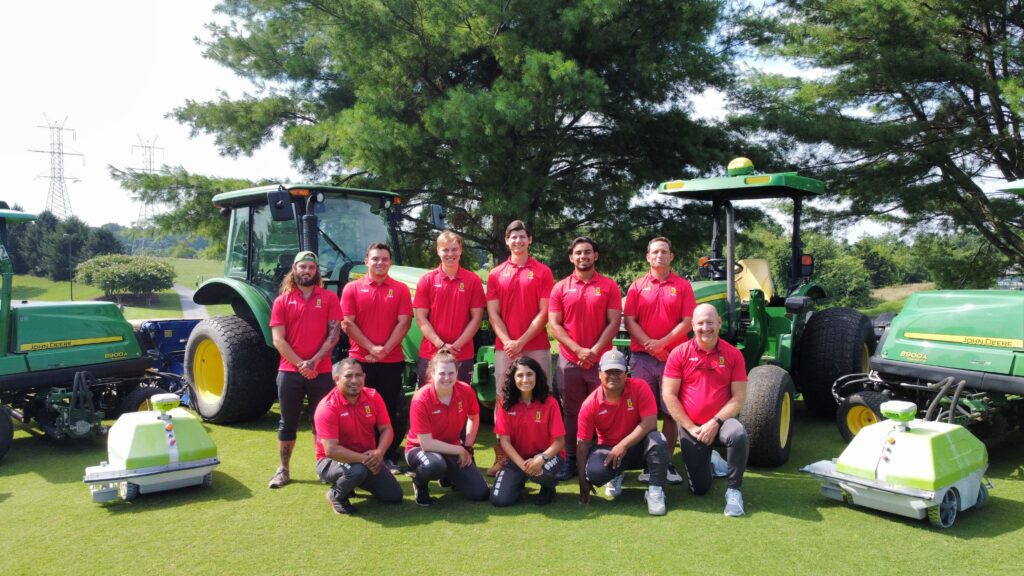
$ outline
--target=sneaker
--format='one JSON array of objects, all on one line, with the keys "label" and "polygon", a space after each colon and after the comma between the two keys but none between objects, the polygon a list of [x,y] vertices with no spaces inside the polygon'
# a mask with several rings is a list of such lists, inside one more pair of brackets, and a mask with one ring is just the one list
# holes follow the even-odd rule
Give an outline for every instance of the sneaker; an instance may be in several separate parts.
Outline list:
[{"label": "sneaker", "polygon": [[639,474],[637,480],[641,483],[648,484],[650,481],[650,472],[646,469],[641,473]]},{"label": "sneaker", "polygon": [[652,486],[645,492],[644,497],[650,515],[661,516],[666,514],[666,510],[665,495],[663,489],[659,487]]},{"label": "sneaker", "polygon": [[554,487],[541,487],[540,491],[536,500],[535,501],[535,505],[539,506],[543,506],[551,504],[555,497],[556,491]]},{"label": "sneaker", "polygon": [[667,473],[666,480],[668,484],[674,485],[678,485],[683,483],[683,478],[678,472],[676,468],[672,462],[667,465]]},{"label": "sneaker", "polygon": [[268,488],[275,489],[282,487],[290,482],[290,475],[288,469],[280,466],[268,483]]},{"label": "sneaker", "polygon": [[434,503],[434,499],[429,494],[429,489],[428,485],[419,486],[415,481],[413,485],[416,505],[417,504],[425,507],[430,506]]},{"label": "sneaker", "polygon": [[334,496],[333,489],[329,489],[325,494],[326,499],[330,505],[332,510],[335,514],[342,515],[354,514],[356,512],[356,508],[351,504],[348,498],[339,499]]},{"label": "sneaker", "polygon": [[726,505],[724,509],[724,516],[736,517],[744,515],[743,500],[741,492],[736,489],[728,488],[725,493]]},{"label": "sneaker", "polygon": [[613,499],[619,496],[622,492],[622,485],[624,478],[624,473],[620,473],[605,485],[605,492],[607,497]]},{"label": "sneaker", "polygon": [[565,481],[577,476],[577,465],[575,460],[567,458],[564,463],[561,469],[557,475],[557,479],[560,481]]},{"label": "sneaker", "polygon": [[398,475],[401,473],[401,469],[398,463],[391,459],[384,459],[384,466],[394,475]]},{"label": "sneaker", "polygon": [[713,476],[719,478],[728,476],[729,469],[728,468],[728,464],[725,459],[721,456],[717,450],[712,450],[711,455],[711,463]]}]

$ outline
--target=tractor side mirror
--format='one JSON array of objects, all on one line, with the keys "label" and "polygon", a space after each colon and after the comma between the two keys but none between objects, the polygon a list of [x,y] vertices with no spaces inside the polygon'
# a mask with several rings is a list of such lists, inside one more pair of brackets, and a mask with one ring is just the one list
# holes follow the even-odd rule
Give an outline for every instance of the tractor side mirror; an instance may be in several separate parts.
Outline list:
[{"label": "tractor side mirror", "polygon": [[430,222],[433,229],[442,230],[446,229],[447,225],[445,221],[443,208],[437,204],[430,204]]},{"label": "tractor side mirror", "polygon": [[813,276],[814,266],[814,259],[812,255],[808,254],[802,254],[801,259],[800,274],[801,278],[808,278]]},{"label": "tractor side mirror", "polygon": [[267,193],[267,202],[273,221],[288,221],[294,219],[294,211],[292,206],[291,197],[287,190],[283,186],[279,186],[277,190]]}]

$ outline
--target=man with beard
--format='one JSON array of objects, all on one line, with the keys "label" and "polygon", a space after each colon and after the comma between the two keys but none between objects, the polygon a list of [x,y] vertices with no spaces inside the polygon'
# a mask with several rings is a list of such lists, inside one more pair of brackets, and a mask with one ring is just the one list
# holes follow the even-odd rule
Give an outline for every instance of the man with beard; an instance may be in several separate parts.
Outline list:
[{"label": "man with beard", "polygon": [[295,444],[297,428],[303,401],[308,398],[311,416],[320,401],[332,388],[330,353],[340,337],[342,313],[337,295],[322,287],[317,255],[309,251],[302,251],[295,256],[291,270],[282,281],[278,296],[273,303],[270,319],[273,343],[281,355],[277,380],[280,415],[278,435],[280,465],[268,484],[270,488],[279,488],[290,482],[290,460]]},{"label": "man with beard", "polygon": [[[563,406],[566,438],[576,438],[578,417],[583,401],[601,384],[598,365],[601,355],[611,349],[614,336],[619,328],[622,309],[621,292],[615,281],[598,273],[595,266],[599,253],[596,243],[587,236],[575,238],[569,247],[569,258],[575,271],[552,288],[549,301],[549,321],[552,333],[559,343],[559,356],[556,374],[558,389]],[[577,466],[575,455],[570,451],[558,480],[567,480],[576,474]]]},{"label": "man with beard", "polygon": [[413,313],[410,291],[406,285],[391,278],[389,274],[392,263],[390,246],[383,243],[373,243],[368,247],[365,262],[367,269],[366,277],[348,282],[342,293],[341,303],[345,330],[351,345],[349,355],[360,361],[365,372],[365,385],[376,390],[383,399],[394,430],[394,439],[385,456],[385,464],[392,473],[398,472],[398,451],[405,429],[400,420],[400,411],[403,399],[402,380],[405,359],[401,343],[410,327]]},{"label": "man with beard", "polygon": [[744,512],[741,487],[749,451],[748,437],[743,424],[736,418],[744,404],[747,382],[744,357],[735,347],[719,338],[722,321],[713,305],[705,303],[695,307],[692,321],[694,337],[671,352],[667,360],[662,383],[662,401],[680,427],[679,442],[691,492],[697,495],[707,494],[712,478],[712,446],[716,441],[725,445],[728,476],[724,513],[728,516],[742,516]]}]

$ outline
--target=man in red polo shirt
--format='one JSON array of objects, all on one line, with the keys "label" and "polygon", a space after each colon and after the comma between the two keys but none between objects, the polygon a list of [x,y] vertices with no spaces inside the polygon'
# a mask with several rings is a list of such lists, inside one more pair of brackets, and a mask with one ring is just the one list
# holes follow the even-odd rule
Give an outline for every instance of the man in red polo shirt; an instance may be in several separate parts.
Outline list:
[{"label": "man in red polo shirt", "polygon": [[[593,486],[605,484],[606,495],[613,499],[621,494],[624,471],[645,466],[650,470],[649,488],[644,495],[650,515],[664,515],[666,511],[664,489],[668,458],[664,437],[657,429],[657,403],[647,384],[642,380],[626,376],[625,356],[617,350],[609,350],[600,357],[600,374],[601,386],[588,396],[580,409],[577,436],[577,452],[580,498],[581,503],[588,504]],[[591,440],[596,432],[598,445],[592,447]]]},{"label": "man in red polo shirt", "polygon": [[[553,283],[553,275],[549,267],[531,257],[528,250],[534,239],[525,223],[516,219],[505,228],[505,242],[510,252],[509,260],[497,266],[490,272],[487,282],[487,310],[489,323],[496,337],[494,367],[495,381],[504,382],[510,362],[522,356],[533,358],[544,373],[546,382],[551,383],[551,350],[546,329],[548,318],[548,302]],[[500,446],[495,444],[495,463],[487,472],[490,477],[496,475],[504,463],[505,455]]]},{"label": "man in red polo shirt", "polygon": [[384,402],[376,390],[364,388],[365,374],[356,358],[348,357],[335,364],[332,372],[336,386],[320,402],[315,411],[317,474],[322,481],[332,486],[326,493],[326,498],[335,514],[350,514],[356,511],[349,500],[349,495],[357,486],[367,490],[381,503],[399,503],[404,496],[396,479],[384,465],[384,455],[393,439],[393,432]]},{"label": "man in red polo shirt", "polygon": [[[696,305],[694,293],[690,283],[672,272],[670,266],[674,258],[669,239],[657,236],[648,243],[646,257],[650,270],[646,275],[634,281],[627,291],[623,315],[626,328],[631,338],[630,372],[632,376],[647,381],[658,403],[663,420],[662,429],[670,457],[667,480],[671,484],[682,484],[682,479],[671,460],[678,438],[677,424],[661,402],[661,380],[668,354],[686,340],[691,327],[691,318]],[[640,476],[640,482],[647,481],[647,471]]]},{"label": "man in red polo shirt", "polygon": [[[559,356],[556,376],[558,389],[563,406],[566,434],[570,439],[576,435],[577,420],[582,401],[601,384],[597,363],[602,354],[611,349],[613,338],[619,327],[622,308],[621,292],[615,281],[598,273],[595,266],[599,253],[596,243],[586,236],[574,239],[569,248],[569,258],[574,266],[574,272],[553,287],[549,301],[549,321],[552,333],[559,342]],[[571,452],[558,479],[567,480],[576,474],[577,466],[574,456]]]},{"label": "man in red polo shirt", "polygon": [[741,487],[749,450],[747,434],[741,422],[736,418],[744,404],[747,382],[746,366],[742,355],[734,346],[718,338],[722,323],[715,308],[708,303],[695,307],[693,318],[694,337],[669,354],[662,383],[662,400],[680,427],[680,446],[692,493],[702,495],[708,492],[712,480],[711,459],[712,445],[717,441],[725,445],[728,468],[728,483],[724,513],[728,516],[744,515]]},{"label": "man in red polo shirt", "polygon": [[437,252],[441,262],[439,267],[424,274],[418,283],[413,302],[414,316],[422,335],[417,365],[418,387],[423,387],[427,380],[426,368],[429,361],[439,349],[449,350],[459,363],[458,380],[468,383],[472,382],[472,371],[475,354],[473,339],[481,324],[485,299],[482,281],[478,275],[459,266],[464,243],[461,236],[451,231],[443,231],[436,240]]},{"label": "man in red polo shirt", "polygon": [[366,256],[367,275],[363,278],[349,282],[343,290],[341,304],[346,333],[351,341],[349,355],[361,361],[366,377],[366,386],[377,390],[385,402],[389,417],[396,431],[395,437],[385,456],[385,464],[393,473],[398,471],[399,448],[404,427],[399,419],[403,402],[402,379],[405,361],[401,343],[411,324],[412,314],[411,296],[407,286],[389,277],[388,273],[392,263],[390,246],[383,243],[373,243],[368,248]]},{"label": "man in red polo shirt", "polygon": [[325,394],[332,388],[330,354],[340,336],[342,314],[336,294],[323,288],[316,254],[303,250],[295,256],[292,269],[282,280],[279,296],[273,302],[270,319],[273,344],[280,354],[277,383],[280,412],[278,435],[280,465],[267,485],[271,488],[279,488],[290,482],[290,460],[295,444],[297,428],[303,401],[308,398],[311,413]]}]

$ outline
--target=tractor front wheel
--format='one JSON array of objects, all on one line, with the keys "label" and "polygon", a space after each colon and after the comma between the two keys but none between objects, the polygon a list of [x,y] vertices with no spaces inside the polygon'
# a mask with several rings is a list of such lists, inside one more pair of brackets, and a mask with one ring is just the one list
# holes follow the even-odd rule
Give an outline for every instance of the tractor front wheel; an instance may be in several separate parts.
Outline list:
[{"label": "tractor front wheel", "polygon": [[263,416],[276,399],[275,377],[278,354],[266,346],[262,335],[256,327],[238,316],[222,316],[203,320],[191,331],[185,352],[185,374],[195,390],[195,407],[204,420],[220,424],[250,420]]},{"label": "tractor front wheel", "polygon": [[739,417],[747,432],[749,444],[749,463],[754,466],[773,467],[781,465],[788,460],[792,443],[793,407],[795,389],[791,376],[779,366],[763,365],[754,368],[749,372],[745,404]]},{"label": "tractor front wheel", "polygon": [[5,407],[0,406],[0,459],[2,459],[10,447],[13,441],[13,434],[14,430],[12,418]]},{"label": "tractor front wheel", "polygon": [[871,322],[864,314],[849,308],[831,308],[813,314],[808,321],[800,341],[796,375],[804,401],[812,413],[822,418],[834,418],[838,407],[832,392],[833,383],[841,376],[856,373],[866,373],[869,369],[869,361],[877,343]]},{"label": "tractor front wheel", "polygon": [[882,394],[874,391],[866,390],[850,396],[842,401],[839,405],[836,417],[838,428],[844,440],[848,443],[862,429],[883,419],[881,412],[881,406],[888,398]]},{"label": "tractor front wheel", "polygon": [[149,384],[136,387],[126,394],[120,405],[120,413],[124,413],[154,410],[151,399],[155,395],[168,393],[168,391],[156,385]]}]

